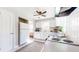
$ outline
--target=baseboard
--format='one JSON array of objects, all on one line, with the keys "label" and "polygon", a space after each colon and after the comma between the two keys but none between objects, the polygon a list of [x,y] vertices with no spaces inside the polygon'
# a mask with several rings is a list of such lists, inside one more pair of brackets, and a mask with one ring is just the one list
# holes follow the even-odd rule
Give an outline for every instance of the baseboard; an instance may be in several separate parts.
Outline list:
[{"label": "baseboard", "polygon": [[32,43],[31,41],[31,43],[27,43],[20,46],[18,46],[15,48],[10,50],[9,52],[15,52],[20,49]]}]

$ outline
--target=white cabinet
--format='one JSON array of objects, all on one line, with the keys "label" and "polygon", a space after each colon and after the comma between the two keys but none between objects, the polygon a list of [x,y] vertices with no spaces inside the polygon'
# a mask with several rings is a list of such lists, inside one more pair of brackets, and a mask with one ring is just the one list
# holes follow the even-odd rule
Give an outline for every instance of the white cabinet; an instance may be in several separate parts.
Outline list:
[{"label": "white cabinet", "polygon": [[14,33],[14,19],[13,21],[14,17],[13,19],[13,14],[12,14],[9,12],[3,9],[0,9],[0,51],[8,51],[12,49],[13,47]]}]

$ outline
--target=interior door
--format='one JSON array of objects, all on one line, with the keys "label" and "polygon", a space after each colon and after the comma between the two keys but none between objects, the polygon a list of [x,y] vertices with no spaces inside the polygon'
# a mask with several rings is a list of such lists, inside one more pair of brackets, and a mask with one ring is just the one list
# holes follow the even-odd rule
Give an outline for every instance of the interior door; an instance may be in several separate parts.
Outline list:
[{"label": "interior door", "polygon": [[0,41],[1,45],[0,43],[1,47],[1,51],[10,51],[13,47],[13,33],[14,35],[13,30],[13,22],[12,24],[13,20],[12,22],[13,18],[12,20],[12,14],[5,10],[1,10],[0,8],[1,15],[0,16],[0,35],[1,35],[0,39],[1,37]]}]

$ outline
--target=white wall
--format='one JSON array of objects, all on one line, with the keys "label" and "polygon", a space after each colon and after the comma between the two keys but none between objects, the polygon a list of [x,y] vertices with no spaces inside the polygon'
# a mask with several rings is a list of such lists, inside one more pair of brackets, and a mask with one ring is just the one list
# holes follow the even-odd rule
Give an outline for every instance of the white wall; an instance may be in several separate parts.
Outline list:
[{"label": "white wall", "polygon": [[74,41],[74,43],[79,44],[79,8],[77,8],[74,12],[70,13],[72,14],[68,16],[67,19],[67,32],[70,37],[70,39]]},{"label": "white wall", "polygon": [[54,18],[56,19],[56,26],[62,26],[63,28],[63,32],[66,33],[66,29],[67,23],[67,16],[65,17],[58,17]]},{"label": "white wall", "polygon": [[66,34],[67,36],[68,34],[69,40],[71,40],[75,42],[73,43],[79,44],[79,8],[75,9],[77,10],[73,10],[75,11],[73,12],[68,16],[64,17],[60,17],[56,18],[58,24],[56,25],[64,26],[64,30]]},{"label": "white wall", "polygon": [[39,32],[35,32],[35,33],[34,37],[38,39],[42,39],[45,40],[48,36],[50,31],[50,27],[55,27],[56,23],[56,22],[55,18],[50,18],[46,19],[41,19],[43,20],[40,19],[35,21],[35,28],[41,28],[41,31]]},{"label": "white wall", "polygon": [[[21,14],[21,13],[18,14],[18,13],[15,12],[10,10],[10,9],[7,9],[7,8],[0,8],[0,51],[10,51],[11,50],[11,51],[18,47],[18,18],[20,16],[26,18],[28,20],[27,17],[25,17],[26,16],[26,14]],[[12,33],[12,35],[11,36],[7,36],[4,34],[6,32],[9,33],[9,34]],[[29,22],[29,26],[31,26],[30,28],[31,28],[31,30],[33,29],[31,28],[32,27],[31,25],[33,25],[33,24],[31,24],[32,23],[32,21]],[[10,37],[8,40],[7,37]],[[30,30],[29,30],[30,33]],[[10,38],[12,38],[10,39]],[[9,28],[10,27],[10,28]],[[11,40],[12,39],[12,40]],[[10,45],[10,46],[9,46]]]},{"label": "white wall", "polygon": [[35,21],[35,27],[37,28],[41,28],[43,33],[45,31],[49,32],[50,31],[50,27],[54,27],[56,24],[55,18],[49,18],[47,19],[41,19],[43,20],[40,19]]},{"label": "white wall", "polygon": [[[31,18],[32,20],[34,13],[34,7],[3,7],[3,9],[5,9],[13,13],[17,16],[23,17],[23,18],[31,20],[28,18]],[[1,6],[1,8],[2,8],[2,7]]]},{"label": "white wall", "polygon": [[36,28],[41,28],[41,31],[48,31],[49,29],[49,24],[50,26],[49,21],[50,20],[40,20],[42,21],[38,20],[40,21],[36,21]]},{"label": "white wall", "polygon": [[16,37],[15,32],[15,18],[14,14],[4,9],[0,8],[0,48],[1,50],[0,51],[8,51],[14,48],[16,43],[14,41],[16,40],[15,35]]},{"label": "white wall", "polygon": [[49,22],[50,26],[51,27],[55,27],[56,25],[56,18],[54,17],[48,20],[51,22]]},{"label": "white wall", "polygon": [[72,40],[76,43],[78,43],[79,45],[79,17],[74,17],[76,16],[72,17],[71,16],[66,19],[68,19],[67,22],[67,27],[66,31],[69,36],[71,39]]}]

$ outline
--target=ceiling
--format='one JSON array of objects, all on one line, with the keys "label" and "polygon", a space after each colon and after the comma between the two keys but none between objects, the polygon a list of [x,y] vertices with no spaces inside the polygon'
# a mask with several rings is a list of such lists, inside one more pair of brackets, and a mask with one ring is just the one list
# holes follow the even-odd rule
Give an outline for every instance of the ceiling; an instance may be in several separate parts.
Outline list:
[{"label": "ceiling", "polygon": [[55,7],[41,7],[46,11],[47,11],[46,15],[45,13],[46,17],[38,16],[34,16],[35,12],[35,9],[36,11],[37,7],[5,7],[2,9],[5,9],[9,11],[14,13],[14,14],[19,16],[22,17],[32,19],[36,20],[40,19],[44,19],[54,17],[55,15]]},{"label": "ceiling", "polygon": [[[36,20],[43,19],[54,18],[56,13],[56,8],[58,7],[39,7],[40,8],[45,9],[43,10],[47,11],[46,15],[45,13],[46,17],[38,16],[33,16],[35,15],[35,11],[38,7],[5,7],[1,7],[1,8],[6,9],[6,10],[11,12],[18,16],[19,18],[19,16],[27,19],[31,19]],[[62,7],[62,9],[57,12],[61,12],[71,8],[72,7]],[[59,8],[60,8],[60,7],[59,6]]]}]

